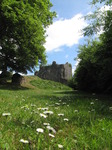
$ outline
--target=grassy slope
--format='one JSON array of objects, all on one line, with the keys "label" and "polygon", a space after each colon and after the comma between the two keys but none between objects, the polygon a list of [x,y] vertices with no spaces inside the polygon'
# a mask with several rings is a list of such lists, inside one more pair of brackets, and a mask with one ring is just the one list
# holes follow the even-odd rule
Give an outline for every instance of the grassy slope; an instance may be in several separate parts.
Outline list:
[{"label": "grassy slope", "polygon": [[[70,88],[58,83],[42,80],[36,77],[26,77],[26,82],[21,88],[17,88],[9,86],[10,85],[4,86],[0,86],[0,149],[14,150],[18,149],[19,150],[27,149],[26,150],[34,149],[33,150],[39,149],[42,150],[46,149],[47,150],[58,150],[58,144],[62,144],[65,150],[98,150],[112,150],[112,141],[111,143],[112,136],[112,112],[110,107],[112,106],[112,102],[110,101],[111,97],[94,95],[82,93],[80,93],[77,91],[72,91]],[[47,121],[56,131],[55,138],[49,137],[47,128],[42,124]],[[40,113],[43,113],[43,110],[37,110],[41,107],[48,107],[54,113],[46,118],[40,117]],[[44,128],[44,134],[37,134],[36,129],[38,128]],[[28,140],[31,144],[26,144],[20,143],[20,139]],[[12,116],[5,117],[1,116],[5,112],[10,112]],[[61,118],[57,115],[61,113],[65,114]],[[69,120],[68,122],[63,120],[64,118],[68,118]],[[60,105],[56,104],[60,102]]]}]

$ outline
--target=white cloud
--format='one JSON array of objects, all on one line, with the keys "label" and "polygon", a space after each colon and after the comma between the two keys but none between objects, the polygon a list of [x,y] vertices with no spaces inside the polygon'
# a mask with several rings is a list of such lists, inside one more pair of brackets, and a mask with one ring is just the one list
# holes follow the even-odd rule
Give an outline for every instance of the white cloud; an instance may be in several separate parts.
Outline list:
[{"label": "white cloud", "polygon": [[74,71],[75,71],[73,67],[72,69],[72,77],[74,75]]},{"label": "white cloud", "polygon": [[74,72],[76,69],[78,65],[81,60],[79,59],[77,59],[75,64],[72,69],[72,74],[73,76]]},{"label": "white cloud", "polygon": [[59,48],[55,49],[54,48],[54,52],[59,52],[64,50],[60,48]]},{"label": "white cloud", "polygon": [[87,24],[82,17],[82,14],[78,14],[73,17],[74,18],[68,19],[63,19],[61,18],[60,20],[56,21],[50,26],[49,27],[47,30],[47,35],[48,35],[46,39],[45,47],[47,51],[47,52],[52,51],[55,49],[57,49],[61,47],[62,46],[66,46],[70,47],[74,45],[74,44],[78,44],[79,40],[79,39],[83,37],[80,31],[84,28]]}]

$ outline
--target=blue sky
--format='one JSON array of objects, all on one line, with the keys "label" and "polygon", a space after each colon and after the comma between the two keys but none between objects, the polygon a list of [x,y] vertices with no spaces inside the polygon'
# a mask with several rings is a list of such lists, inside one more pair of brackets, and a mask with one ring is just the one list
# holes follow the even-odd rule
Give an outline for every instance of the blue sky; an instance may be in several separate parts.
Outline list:
[{"label": "blue sky", "polygon": [[87,24],[85,20],[82,17],[88,13],[91,12],[91,7],[89,4],[90,0],[51,0],[52,5],[53,3],[52,11],[55,11],[57,14],[57,18],[55,18],[52,25],[51,24],[47,30],[47,34],[48,36],[46,39],[46,43],[45,45],[47,57],[47,64],[51,64],[53,60],[57,62],[57,64],[63,64],[67,62],[71,63],[74,72],[75,66],[78,63],[73,59],[77,57],[78,46],[79,44],[83,44],[84,40],[84,38],[82,35],[81,31]]}]

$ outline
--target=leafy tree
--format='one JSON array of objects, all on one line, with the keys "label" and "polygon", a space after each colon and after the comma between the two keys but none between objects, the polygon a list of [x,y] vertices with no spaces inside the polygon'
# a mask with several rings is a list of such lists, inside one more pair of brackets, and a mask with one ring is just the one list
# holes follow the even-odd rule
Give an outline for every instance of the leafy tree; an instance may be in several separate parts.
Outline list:
[{"label": "leafy tree", "polygon": [[[101,30],[99,29],[103,29],[103,33],[101,34],[97,40],[88,41],[87,43],[79,47],[79,50],[78,59],[80,59],[80,62],[75,72],[74,77],[74,83],[77,87],[79,89],[84,90],[88,90],[96,92],[106,92],[111,93],[112,91],[112,66],[111,68],[112,62],[112,11],[110,10],[108,10],[104,12],[106,13],[100,11],[101,15],[101,18],[99,19],[100,15],[99,17],[98,11],[96,11],[91,15],[87,16],[87,18],[92,19],[92,21],[87,28],[84,29],[84,35],[94,35],[92,34],[97,33]],[[111,4],[111,1],[105,1],[106,6]],[[97,2],[105,2],[103,1],[97,0],[93,0],[94,4]]]},{"label": "leafy tree", "polygon": [[52,5],[49,0],[25,0],[21,1],[17,0],[1,0],[0,3],[0,69],[3,73],[7,71],[7,69],[11,69],[17,72],[27,73],[27,70],[32,71],[38,64],[39,63],[46,63],[46,57],[44,45],[45,41],[45,37],[46,27],[50,25],[52,22],[53,17],[56,15],[55,12],[51,12],[50,9]]},{"label": "leafy tree", "polygon": [[106,5],[111,5],[112,1],[112,0],[92,0],[91,4],[95,4],[94,5],[98,3],[104,3]]},{"label": "leafy tree", "polygon": [[[89,4],[93,4],[91,5],[96,6],[96,10],[92,13],[89,14],[84,17],[85,19],[89,21],[89,25],[83,29],[83,32],[84,36],[88,36],[96,34],[102,30],[103,32],[105,27],[105,22],[104,20],[106,19],[108,11],[109,12],[110,12],[109,7],[111,6],[112,2],[112,0],[91,0],[93,1]],[[107,18],[111,21],[111,17],[110,20],[109,18]],[[106,10],[107,8],[108,6],[108,10]],[[102,4],[102,5],[99,4],[103,3]]]},{"label": "leafy tree", "polygon": [[100,68],[100,64],[98,62],[98,58],[96,53],[101,47],[101,43],[99,41],[93,40],[95,41],[88,41],[88,43],[81,46],[80,44],[79,49],[78,59],[80,59],[80,61],[74,75],[74,80],[77,88],[83,90],[95,91],[97,88],[97,84],[99,69],[97,68]]},{"label": "leafy tree", "polygon": [[[94,40],[89,43],[86,44],[79,47],[79,53],[78,57],[80,60],[79,64],[76,70],[73,79],[74,77],[74,83],[77,88],[81,90],[91,91],[98,92],[102,92],[111,93],[112,91],[112,66],[111,68],[112,62],[112,47],[110,44],[110,50],[109,48],[107,42],[108,44],[108,41],[104,42],[103,40],[97,41]],[[102,37],[106,40],[106,38]]]}]

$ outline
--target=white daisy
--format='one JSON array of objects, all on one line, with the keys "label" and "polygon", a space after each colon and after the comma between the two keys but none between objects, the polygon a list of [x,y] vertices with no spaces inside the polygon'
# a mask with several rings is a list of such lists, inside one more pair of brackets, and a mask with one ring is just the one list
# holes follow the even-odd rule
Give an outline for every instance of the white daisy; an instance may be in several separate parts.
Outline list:
[{"label": "white daisy", "polygon": [[58,114],[58,116],[64,116],[64,114]]},{"label": "white daisy", "polygon": [[39,110],[43,109],[40,107],[41,108],[36,108]]},{"label": "white daisy", "polygon": [[45,127],[50,131],[53,131],[51,132],[56,133],[56,131],[53,127],[49,126]]},{"label": "white daisy", "polygon": [[12,114],[10,113],[3,113],[2,116],[10,116]]},{"label": "white daisy", "polygon": [[59,144],[58,143],[58,148],[62,149],[63,147],[63,145]]},{"label": "white daisy", "polygon": [[55,136],[53,134],[49,133],[49,136],[54,138]]},{"label": "white daisy", "polygon": [[95,103],[93,102],[89,103],[92,105]]},{"label": "white daisy", "polygon": [[48,117],[44,114],[40,113],[40,116],[44,118],[46,118]]},{"label": "white daisy", "polygon": [[28,144],[30,142],[27,140],[22,139],[19,141],[25,144]]},{"label": "white daisy", "polygon": [[59,103],[54,103],[59,106],[61,104]]},{"label": "white daisy", "polygon": [[39,107],[39,108],[36,109],[40,110],[48,110],[48,107],[44,108]]},{"label": "white daisy", "polygon": [[51,124],[47,123],[43,123],[44,126],[49,126]]},{"label": "white daisy", "polygon": [[42,113],[49,115],[49,114],[53,114],[53,112],[51,111],[45,111]]},{"label": "white daisy", "polygon": [[79,111],[77,110],[73,111],[76,113]]},{"label": "white daisy", "polygon": [[65,118],[64,117],[64,121],[69,121],[69,119]]},{"label": "white daisy", "polygon": [[41,128],[37,128],[36,131],[39,133],[43,133],[45,131]]}]

